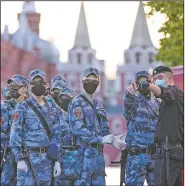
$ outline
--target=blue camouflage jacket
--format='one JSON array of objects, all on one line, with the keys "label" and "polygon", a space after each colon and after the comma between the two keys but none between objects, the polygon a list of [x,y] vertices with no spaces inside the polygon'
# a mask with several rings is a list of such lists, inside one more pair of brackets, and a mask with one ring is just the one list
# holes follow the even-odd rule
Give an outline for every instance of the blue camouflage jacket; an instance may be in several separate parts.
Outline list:
[{"label": "blue camouflage jacket", "polygon": [[16,104],[16,101],[14,99],[10,99],[12,100],[6,101],[1,105],[1,148],[8,147],[9,147],[10,131],[12,123],[12,117],[11,117]]},{"label": "blue camouflage jacket", "polygon": [[107,117],[103,106],[102,102],[97,99],[94,99],[94,111],[92,108],[89,103],[84,100],[80,95],[79,95],[74,98],[69,106],[68,113],[69,111],[69,124],[71,128],[72,133],[76,136],[77,145],[92,143],[95,143],[102,144],[102,137],[110,134]]},{"label": "blue camouflage jacket", "polygon": [[147,98],[147,97],[139,93],[137,94],[132,94],[126,91],[124,98],[124,108],[123,115],[125,118],[127,122],[127,128],[126,143],[127,147],[146,147],[154,142],[154,135],[159,117],[159,106],[160,102],[153,96]]},{"label": "blue camouflage jacket", "polygon": [[13,122],[11,130],[10,139],[10,144],[12,148],[13,153],[15,154],[16,158],[17,159],[21,158],[22,154],[21,153],[21,148],[24,140],[24,142],[25,146],[30,147],[48,147],[49,143],[52,142],[56,142],[59,147],[60,143],[60,129],[59,131],[60,125],[59,127],[60,122],[57,109],[49,102],[45,99],[46,103],[42,106],[40,106],[36,100],[32,97],[31,97],[27,99],[29,101],[44,115],[46,120],[48,124],[52,135],[51,134],[50,140],[44,128],[39,119],[35,113],[28,105],[25,101],[22,102],[16,105],[15,111],[13,115],[12,114],[13,120]]}]

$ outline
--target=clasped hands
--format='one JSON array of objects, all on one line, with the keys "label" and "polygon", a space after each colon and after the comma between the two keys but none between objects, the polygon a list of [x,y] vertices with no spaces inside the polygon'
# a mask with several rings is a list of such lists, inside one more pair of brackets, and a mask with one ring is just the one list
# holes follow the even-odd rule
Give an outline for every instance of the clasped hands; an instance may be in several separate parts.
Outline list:
[{"label": "clasped hands", "polygon": [[111,144],[115,147],[119,149],[121,146],[125,144],[125,135],[121,134],[121,135],[114,136],[111,134],[109,135],[107,135],[103,137],[103,139],[102,143],[105,144]]}]

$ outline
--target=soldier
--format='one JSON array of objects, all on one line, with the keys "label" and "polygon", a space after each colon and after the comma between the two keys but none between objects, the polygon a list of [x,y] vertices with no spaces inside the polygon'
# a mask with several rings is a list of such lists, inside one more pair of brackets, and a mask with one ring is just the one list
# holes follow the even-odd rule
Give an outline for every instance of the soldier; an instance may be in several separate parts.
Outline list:
[{"label": "soldier", "polygon": [[151,91],[158,97],[162,100],[160,107],[160,116],[159,120],[155,134],[155,142],[157,146],[157,157],[155,163],[155,185],[165,186],[167,185],[182,186],[182,176],[181,172],[184,166],[184,95],[182,91],[176,86],[174,82],[172,70],[168,67],[164,66],[158,66],[153,70],[154,84],[144,81],[140,82],[140,86],[143,90],[147,90]]},{"label": "soldier", "polygon": [[[13,115],[13,122],[11,130],[10,139],[10,143],[17,162],[17,185],[27,185],[25,186],[41,185],[46,186],[51,184],[52,170],[54,177],[59,176],[61,172],[60,164],[58,158],[59,158],[57,149],[58,149],[60,141],[59,120],[56,108],[49,102],[43,96],[45,92],[47,86],[46,79],[46,75],[44,71],[37,69],[29,72],[29,83],[32,94],[32,96],[26,100],[16,106],[15,111]],[[54,168],[53,170],[52,163],[54,160]]]},{"label": "soldier", "polygon": [[2,92],[3,98],[8,101],[9,100],[11,99],[10,93],[7,87],[5,87]]},{"label": "soldier", "polygon": [[126,185],[129,186],[135,186],[135,185],[139,186],[144,184],[145,178],[149,186],[154,186],[154,161],[151,156],[152,152],[152,147],[154,135],[159,117],[158,112],[159,106],[159,102],[148,90],[142,91],[138,85],[141,80],[145,80],[149,81],[150,79],[149,74],[145,71],[141,71],[136,73],[135,80],[128,88],[125,94],[124,99],[124,110],[123,114],[127,122],[126,148],[127,149],[126,174]]},{"label": "soldier", "polygon": [[89,185],[104,186],[105,184],[105,163],[103,153],[103,144],[112,144],[118,148],[122,145],[121,140],[117,140],[110,132],[109,130],[107,117],[103,106],[102,102],[94,98],[93,96],[99,84],[99,74],[97,69],[90,67],[83,71],[83,75],[82,79],[83,87],[84,89],[82,93],[74,98],[69,106],[69,122],[73,136],[75,134],[77,146],[79,146],[79,153],[78,160],[83,162],[79,168],[79,172],[81,172],[80,178],[76,181],[75,185],[82,185],[91,186]]},{"label": "soldier", "polygon": [[8,80],[8,88],[3,91],[4,96],[12,98],[11,100],[7,100],[3,105],[1,105],[1,152],[1,172],[2,170],[1,179],[1,185],[7,186],[15,185],[16,179],[15,180],[16,174],[16,165],[14,156],[10,148],[9,143],[10,135],[10,131],[12,123],[12,114],[16,104],[23,101],[25,96],[26,91],[28,88],[28,81],[26,78],[22,76],[17,74],[12,77],[12,78]]},{"label": "soldier", "polygon": [[[73,185],[74,181],[75,181],[74,177],[68,177],[69,172],[72,172],[74,167],[71,167],[69,164],[71,160],[71,154],[75,151],[71,152],[71,150],[75,150],[73,148],[72,134],[71,136],[69,125],[68,114],[68,106],[72,99],[75,95],[75,92],[71,89],[66,86],[66,84],[64,85],[62,81],[58,81],[56,78],[54,82],[53,80],[51,86],[52,87],[51,92],[51,94],[56,102],[59,106],[62,112],[62,114],[60,114],[61,120],[59,121],[62,121],[60,125],[61,135],[61,155],[60,162],[62,166],[62,172],[60,176],[55,179],[56,180],[55,185],[58,186],[68,186]],[[67,171],[67,175],[66,173]]]}]

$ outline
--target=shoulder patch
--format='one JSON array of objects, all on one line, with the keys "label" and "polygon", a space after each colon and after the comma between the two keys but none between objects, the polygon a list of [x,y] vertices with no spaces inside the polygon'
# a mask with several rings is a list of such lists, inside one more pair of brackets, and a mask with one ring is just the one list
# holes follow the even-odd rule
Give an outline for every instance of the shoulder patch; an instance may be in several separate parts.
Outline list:
[{"label": "shoulder patch", "polygon": [[5,122],[4,117],[1,116],[1,126],[4,125]]},{"label": "shoulder patch", "polygon": [[82,109],[80,107],[76,107],[75,109],[74,107],[74,112],[76,120],[77,119],[82,119],[83,117]]},{"label": "shoulder patch", "polygon": [[15,121],[19,118],[19,114],[18,113],[14,113],[12,116],[12,120]]}]

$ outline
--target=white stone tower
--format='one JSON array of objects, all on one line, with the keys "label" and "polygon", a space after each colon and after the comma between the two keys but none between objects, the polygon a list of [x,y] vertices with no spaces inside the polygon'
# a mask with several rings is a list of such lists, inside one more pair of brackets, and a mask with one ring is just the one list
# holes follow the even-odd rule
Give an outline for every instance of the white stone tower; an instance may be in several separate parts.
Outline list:
[{"label": "white stone tower", "polygon": [[157,61],[156,62],[155,56],[157,55],[158,51],[154,46],[151,40],[145,14],[144,9],[142,2],[143,1],[140,1],[133,31],[129,48],[124,51],[124,64],[122,65],[118,65],[117,68],[117,75],[116,84],[118,96],[120,93],[120,98],[118,99],[122,99],[123,94],[127,87],[134,79],[136,73],[141,70],[145,70],[148,71],[153,68],[159,65],[161,63]]}]

